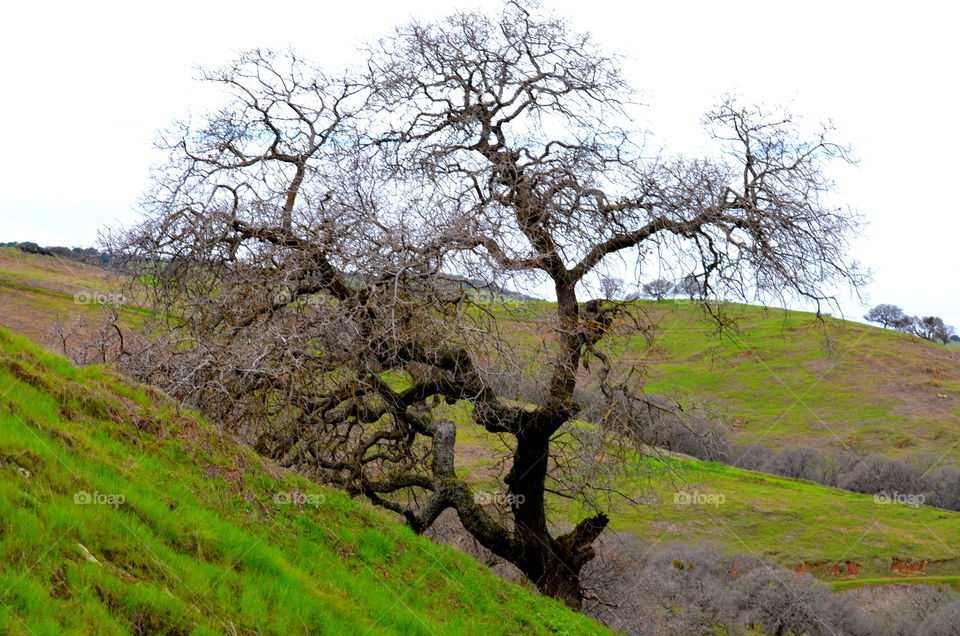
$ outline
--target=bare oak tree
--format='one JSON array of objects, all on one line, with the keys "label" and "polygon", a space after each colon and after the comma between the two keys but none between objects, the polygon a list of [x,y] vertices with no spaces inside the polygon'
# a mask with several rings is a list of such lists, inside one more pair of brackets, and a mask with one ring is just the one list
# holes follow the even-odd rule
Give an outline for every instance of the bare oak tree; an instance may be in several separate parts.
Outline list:
[{"label": "bare oak tree", "polygon": [[945,324],[941,318],[934,316],[927,316],[914,318],[914,331],[916,335],[927,340],[943,344],[947,344],[955,334],[955,330],[952,326]]},{"label": "bare oak tree", "polygon": [[884,303],[875,306],[868,311],[864,318],[866,321],[878,323],[887,328],[892,328],[903,331],[908,326],[909,318],[899,306]]},{"label": "bare oak tree", "polygon": [[686,274],[675,287],[675,292],[683,295],[690,299],[702,298],[703,292],[701,283],[695,275]]},{"label": "bare oak tree", "polygon": [[676,287],[673,283],[665,279],[659,278],[642,285],[643,294],[648,297],[653,298],[659,302],[676,292]]},{"label": "bare oak tree", "polygon": [[[370,48],[365,72],[332,77],[291,55],[250,52],[226,69],[204,75],[229,90],[231,102],[196,129],[185,125],[166,139],[171,156],[145,203],[146,220],[113,239],[113,247],[128,254],[167,328],[167,338],[135,359],[140,375],[197,404],[280,462],[341,486],[401,515],[414,530],[423,531],[445,510],[454,509],[466,529],[487,549],[516,565],[542,591],[579,608],[583,592],[580,573],[609,519],[601,508],[569,528],[549,522],[548,492],[594,502],[589,491],[609,489],[611,471],[628,470],[577,430],[610,434],[613,447],[630,446],[636,409],[652,407],[599,344],[630,323],[620,304],[577,296],[608,259],[659,259],[661,268],[696,278],[704,295],[826,301],[837,282],[858,282],[857,270],[845,262],[846,240],[856,221],[821,200],[831,187],[822,166],[847,154],[820,130],[806,138],[793,117],[724,101],[704,120],[723,152],[701,159],[646,157],[631,130],[629,92],[614,61],[562,21],[511,1],[495,16],[460,12],[439,23],[406,25]],[[545,285],[553,294],[547,374],[531,378],[529,366],[499,333],[497,308],[470,289],[467,280],[519,286]],[[456,472],[456,434],[465,426],[477,427],[508,452],[502,497],[491,506]],[[592,371],[602,404],[586,413],[580,388]]]},{"label": "bare oak tree", "polygon": [[624,285],[624,281],[622,279],[614,277],[605,276],[600,278],[600,288],[603,298],[610,300],[614,300],[621,296]]}]

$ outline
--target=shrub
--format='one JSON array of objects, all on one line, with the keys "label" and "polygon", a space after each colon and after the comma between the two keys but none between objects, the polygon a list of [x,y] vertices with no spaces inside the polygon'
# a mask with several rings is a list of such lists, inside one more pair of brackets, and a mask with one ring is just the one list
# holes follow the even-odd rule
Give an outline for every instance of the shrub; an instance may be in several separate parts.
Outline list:
[{"label": "shrub", "polygon": [[647,411],[645,417],[636,419],[632,423],[634,431],[645,443],[674,452],[683,453],[705,461],[730,461],[732,450],[728,435],[716,419],[696,410],[688,410],[683,412],[669,413],[670,407],[663,399],[650,396],[650,399],[663,402],[664,410],[652,408]]},{"label": "shrub", "polygon": [[953,602],[941,605],[926,618],[917,630],[917,636],[960,636],[960,601]]},{"label": "shrub", "polygon": [[920,486],[921,474],[919,470],[899,460],[876,455],[868,455],[855,464],[852,469],[841,477],[838,483],[839,487],[856,492],[865,493],[897,492],[902,493],[918,493],[922,490]]},{"label": "shrub", "polygon": [[927,504],[946,509],[960,511],[960,470],[950,467],[946,467],[937,471],[926,474],[923,480],[924,492]]},{"label": "shrub", "polygon": [[670,634],[743,633],[872,636],[876,634],[903,636],[918,634],[959,634],[956,626],[960,624],[960,596],[950,588],[916,584],[870,587],[832,594],[827,585],[807,575],[800,575],[756,556],[723,553],[710,544],[692,546],[672,545],[656,552],[635,539],[616,537],[603,541],[598,559],[590,566],[590,580],[603,582],[595,590],[594,602],[585,604],[586,612],[616,630],[637,636]]},{"label": "shrub", "polygon": [[836,626],[828,624],[830,617],[821,610],[829,606],[829,592],[826,585],[807,575],[799,576],[788,570],[772,566],[756,567],[737,581],[737,587],[742,593],[743,604],[739,608],[739,614],[747,625],[760,628],[764,633],[777,634],[808,634],[812,636],[823,634],[837,634]]},{"label": "shrub", "polygon": [[52,255],[49,251],[41,247],[37,244],[33,242],[22,242],[15,245],[18,249],[26,253],[33,254]]}]

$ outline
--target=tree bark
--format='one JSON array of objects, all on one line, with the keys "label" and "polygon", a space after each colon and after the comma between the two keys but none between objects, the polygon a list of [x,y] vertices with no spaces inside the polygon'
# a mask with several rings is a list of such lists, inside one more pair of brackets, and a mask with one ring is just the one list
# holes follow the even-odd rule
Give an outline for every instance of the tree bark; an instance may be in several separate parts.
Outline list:
[{"label": "tree bark", "polygon": [[584,520],[569,534],[555,539],[549,531],[545,510],[545,482],[548,470],[552,435],[577,412],[573,396],[583,343],[578,330],[579,309],[574,284],[561,277],[556,283],[560,332],[560,349],[556,355],[547,402],[542,415],[517,434],[512,468],[505,481],[509,488],[514,524],[514,533],[519,550],[517,565],[542,593],[560,599],[573,609],[580,609],[582,600],[581,569],[595,555],[591,545],[607,525],[607,516],[601,515]]}]

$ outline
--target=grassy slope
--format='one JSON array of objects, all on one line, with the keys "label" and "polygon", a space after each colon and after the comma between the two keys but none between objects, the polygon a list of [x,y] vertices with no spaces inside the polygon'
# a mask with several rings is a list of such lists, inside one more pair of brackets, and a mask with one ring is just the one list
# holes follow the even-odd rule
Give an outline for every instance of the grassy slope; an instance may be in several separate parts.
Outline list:
[{"label": "grassy slope", "polygon": [[[33,341],[52,347],[55,343],[51,333],[55,316],[64,317],[68,323],[78,317],[96,320],[101,312],[101,306],[92,300],[99,298],[113,298],[109,295],[118,282],[118,276],[107,270],[61,258],[24,253],[14,248],[0,248],[0,325],[30,337]],[[121,311],[121,319],[129,323],[136,322],[139,311],[125,306]]]},{"label": "grassy slope", "polygon": [[731,337],[718,340],[690,304],[674,304],[668,308],[651,307],[661,326],[656,350],[637,340],[627,345],[624,358],[650,364],[650,391],[682,390],[700,399],[715,400],[727,407],[735,417],[737,441],[759,442],[774,446],[790,444],[842,447],[894,456],[928,454],[960,463],[960,356],[947,348],[880,328],[828,318],[820,325],[812,314],[729,305],[726,310],[738,319],[739,331]]},{"label": "grassy slope", "polygon": [[[618,497],[610,500],[612,529],[630,532],[653,544],[713,542],[732,551],[763,555],[790,569],[800,567],[829,582],[861,578],[902,578],[904,573],[892,569],[895,560],[917,563],[928,561],[921,571],[908,577],[940,576],[960,585],[960,546],[955,542],[960,533],[960,513],[925,507],[878,503],[870,496],[832,489],[807,481],[788,479],[679,456],[660,456],[637,460],[633,478],[613,485],[641,502],[635,506]],[[463,427],[457,441],[470,450],[460,456],[465,474],[476,481],[480,490],[496,491],[497,485],[486,468],[494,464],[491,441],[471,427]],[[554,496],[549,503],[558,512],[551,521],[568,526],[591,512]],[[700,504],[679,503],[675,496],[685,493]],[[854,563],[857,571],[853,575],[846,562]]]},{"label": "grassy slope", "polygon": [[[767,556],[786,567],[801,567],[826,580],[844,579],[855,572],[858,577],[895,577],[901,574],[890,569],[896,559],[908,562],[928,561],[922,576],[947,576],[960,583],[960,548],[953,538],[960,536],[960,514],[931,508],[876,503],[872,497],[823,487],[815,483],[789,479],[683,458],[668,458],[652,461],[653,472],[667,473],[665,480],[653,480],[654,504],[638,508],[621,503],[614,508],[614,528],[630,531],[657,542],[677,542],[712,541],[734,550]],[[700,505],[676,503],[676,493],[699,495]],[[848,569],[847,562],[857,565],[854,571]]]},{"label": "grassy slope", "polygon": [[[180,411],[147,389],[132,387],[98,366],[79,370],[0,328],[0,632],[15,634],[101,633],[586,633],[603,631],[598,625],[553,601],[501,581],[467,557],[415,535],[353,501],[279,469],[224,437],[194,416]],[[82,503],[85,492],[102,503]],[[284,504],[283,496],[301,502]]]},{"label": "grassy slope", "polygon": [[[622,369],[633,365],[644,369],[646,390],[715,405],[729,415],[738,443],[757,442],[771,446],[802,445],[871,451],[897,457],[923,455],[960,465],[960,352],[888,330],[827,317],[819,324],[813,314],[726,303],[722,311],[736,321],[738,329],[720,335],[695,304],[676,301],[639,301],[634,308],[656,326],[652,344],[639,335],[615,343],[611,352]],[[543,330],[533,310],[511,313],[509,332],[518,343],[531,348],[538,343]],[[526,304],[540,312],[549,308],[543,304]]]}]

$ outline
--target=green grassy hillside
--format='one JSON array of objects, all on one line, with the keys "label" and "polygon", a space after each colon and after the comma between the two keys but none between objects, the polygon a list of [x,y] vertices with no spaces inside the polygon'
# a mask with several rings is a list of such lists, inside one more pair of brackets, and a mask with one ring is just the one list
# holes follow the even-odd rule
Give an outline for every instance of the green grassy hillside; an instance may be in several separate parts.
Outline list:
[{"label": "green grassy hillside", "polygon": [[[784,478],[676,455],[635,456],[624,480],[603,484],[631,496],[639,506],[618,497],[610,497],[611,529],[633,533],[650,544],[713,542],[732,552],[761,555],[785,567],[806,571],[824,580],[838,582],[870,578],[910,580],[938,576],[960,586],[960,548],[955,539],[960,536],[960,513],[930,507],[878,502],[872,496],[838,490],[807,481]],[[497,463],[499,444],[469,427],[463,427],[458,437],[461,466],[480,492],[499,488],[489,469]],[[548,495],[555,525],[570,525],[591,512],[563,498]]]},{"label": "green grassy hillside", "polygon": [[960,355],[944,347],[889,330],[827,317],[821,324],[810,314],[728,304],[724,310],[737,320],[737,331],[719,339],[688,303],[662,307],[646,304],[660,326],[655,348],[636,339],[624,348],[624,361],[648,363],[650,370],[650,392],[680,391],[701,399],[715,400],[731,411],[737,442],[760,442],[770,446],[800,445],[841,447],[893,456],[928,454],[960,462]]},{"label": "green grassy hillside", "polygon": [[801,569],[829,582],[870,577],[902,578],[945,576],[954,584],[960,583],[960,547],[952,538],[960,536],[960,514],[927,507],[877,503],[872,496],[828,488],[813,483],[732,468],[724,465],[678,457],[647,460],[651,474],[662,479],[635,481],[633,492],[644,492],[647,505],[629,506],[622,501],[613,508],[614,529],[625,530],[659,543],[711,541],[735,551],[764,556],[788,568]]},{"label": "green grassy hillside", "polygon": [[[696,304],[679,301],[637,301],[632,310],[644,322],[654,325],[651,342],[641,335],[613,341],[611,356],[623,370],[635,365],[645,371],[643,381],[646,391],[713,406],[728,416],[735,441],[778,447],[794,445],[842,448],[897,457],[926,456],[935,461],[960,464],[960,351],[881,328],[827,317],[820,323],[813,314],[726,303],[720,309],[736,326],[721,333]],[[525,303],[501,314],[516,342],[534,352],[545,332],[538,314],[550,308],[546,303]]]},{"label": "green grassy hillside", "polygon": [[337,492],[326,490],[278,468],[217,433],[196,416],[181,411],[147,388],[130,386],[102,367],[77,368],[0,328],[0,634],[102,633],[106,634],[531,633],[600,633],[603,628],[555,602],[500,580],[468,557],[419,537]]}]

